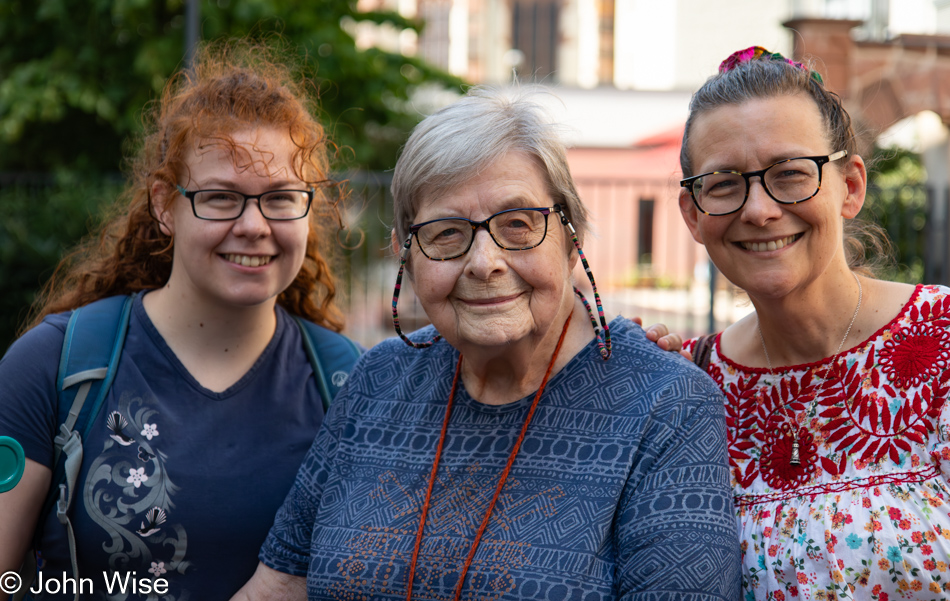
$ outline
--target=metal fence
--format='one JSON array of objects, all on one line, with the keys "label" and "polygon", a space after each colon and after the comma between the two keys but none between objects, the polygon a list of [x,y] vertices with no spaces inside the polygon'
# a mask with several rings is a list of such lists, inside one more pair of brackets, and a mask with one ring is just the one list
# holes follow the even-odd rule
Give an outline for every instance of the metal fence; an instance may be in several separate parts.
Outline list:
[{"label": "metal fence", "polygon": [[950,284],[950,248],[948,216],[950,212],[950,189],[923,185],[902,185],[884,188],[870,186],[864,210],[860,217],[879,225],[884,229],[893,247],[893,265],[885,269],[881,276],[911,283]]},{"label": "metal fence", "polygon": [[[338,233],[338,244],[327,245],[336,249],[330,259],[339,281],[338,301],[346,316],[348,335],[369,346],[392,334],[391,299],[398,264],[391,246],[392,204],[389,188],[392,174],[364,172],[349,176],[346,197],[342,203],[345,229]],[[886,277],[913,282],[950,284],[950,189],[932,190],[924,186],[906,186],[886,189],[870,189],[865,217],[883,226],[895,245],[897,265]],[[26,287],[38,287],[52,266],[41,263],[53,261],[61,251],[53,236],[45,237],[34,231],[29,231],[34,248],[23,248],[25,232],[34,228],[41,214],[46,220],[59,218],[46,213],[65,210],[68,199],[62,198],[64,182],[42,175],[0,174],[0,274],[0,293],[12,302],[17,298],[26,298]],[[709,293],[689,284],[681,293],[671,290],[635,289],[609,282],[611,257],[597,256],[592,267],[604,292],[607,311],[642,316],[646,322],[663,321],[676,331],[695,333],[706,330]],[[400,318],[407,332],[426,324],[426,317],[415,299],[406,277],[399,303]],[[649,213],[653,220],[652,229],[639,224],[621,229],[629,239],[651,231],[654,244],[669,237],[669,224],[659,207]],[[631,188],[628,181],[610,195],[617,204],[638,202],[638,198],[622,191]],[[29,301],[20,301],[17,306],[3,307],[12,322]],[[33,254],[38,256],[30,265],[12,265]],[[717,328],[729,324],[728,314],[716,320]],[[81,226],[83,219],[81,210],[70,218]],[[104,185],[116,190],[117,180],[111,176]],[[625,244],[643,250],[637,241],[625,240]],[[48,248],[49,252],[42,258],[37,248]],[[610,215],[623,213],[619,208],[613,207]],[[21,272],[35,267],[35,273],[25,275]],[[655,195],[655,204],[664,202],[660,195]],[[635,265],[636,257],[628,254],[628,260]],[[87,183],[84,191],[97,189]],[[603,283],[598,273],[605,273]]]},{"label": "metal fence", "polygon": [[[347,194],[342,203],[344,229],[339,235],[338,254],[330,260],[339,281],[339,303],[346,316],[346,334],[365,345],[370,346],[391,335],[391,300],[397,266],[391,247],[392,199],[390,192],[391,173],[361,172],[348,177]],[[400,309],[408,331],[415,329],[412,325],[416,311],[421,312],[412,294],[407,289],[400,301]]]},{"label": "metal fence", "polygon": [[[691,249],[678,258],[672,250],[659,247],[673,237],[672,229],[679,221],[678,210],[651,205],[650,226],[637,221],[647,214],[636,206],[648,197],[650,204],[675,203],[675,199],[664,199],[662,182],[578,180],[579,188],[590,206],[610,216],[609,225],[592,244],[601,248],[592,262],[608,313],[642,317],[645,323],[664,322],[673,330],[689,335],[704,333],[712,323],[719,330],[743,314],[744,295],[719,277],[714,304],[707,284],[689,280],[674,286],[662,285],[662,273],[652,285],[643,285],[643,279],[624,284],[624,279],[611,275],[638,268],[638,257],[647,252],[654,257],[655,267],[675,268],[693,248],[691,239],[683,242]],[[340,303],[347,315],[347,333],[365,344],[372,344],[392,334],[391,303],[394,280],[398,266],[391,249],[392,200],[388,189],[391,178],[390,174],[366,173],[351,177],[347,216],[351,241],[362,237],[361,246],[342,251],[335,264],[342,283]],[[880,276],[913,283],[950,284],[950,190],[935,190],[922,185],[869,189],[863,218],[883,227],[893,245],[893,262]],[[427,322],[411,291],[411,284],[406,278],[399,303],[400,318],[408,332]],[[646,249],[638,238],[649,233],[654,248]]]}]

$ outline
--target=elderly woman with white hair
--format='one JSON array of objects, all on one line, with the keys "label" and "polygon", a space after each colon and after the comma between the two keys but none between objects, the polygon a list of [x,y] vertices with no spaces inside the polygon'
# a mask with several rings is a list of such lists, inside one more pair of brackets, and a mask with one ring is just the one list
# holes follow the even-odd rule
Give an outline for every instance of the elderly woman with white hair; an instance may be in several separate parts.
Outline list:
[{"label": "elderly woman with white hair", "polygon": [[[740,553],[729,485],[722,397],[712,381],[678,355],[660,350],[635,323],[619,316],[608,325],[580,243],[589,226],[589,214],[577,195],[555,127],[526,95],[478,89],[423,121],[412,134],[398,162],[392,186],[395,205],[393,245],[401,260],[392,309],[398,338],[380,344],[363,357],[334,404],[261,551],[258,571],[238,597],[250,599],[583,599],[737,599]],[[407,337],[400,331],[396,308],[404,270],[431,325]],[[572,271],[580,259],[594,289],[597,315],[573,284]]]}]

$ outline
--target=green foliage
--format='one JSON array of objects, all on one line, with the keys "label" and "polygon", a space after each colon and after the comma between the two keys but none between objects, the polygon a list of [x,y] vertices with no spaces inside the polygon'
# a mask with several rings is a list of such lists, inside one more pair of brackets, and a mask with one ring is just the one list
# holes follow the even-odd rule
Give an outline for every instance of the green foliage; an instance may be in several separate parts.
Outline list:
[{"label": "green foliage", "polygon": [[[116,173],[122,166],[124,144],[140,131],[142,107],[158,97],[168,77],[183,66],[186,0],[0,0],[0,170],[0,174],[18,172],[60,173],[55,178],[21,178],[17,184],[0,180],[0,348],[5,348],[38,289],[50,274],[64,252],[86,234],[104,204],[114,198],[122,182],[94,177],[98,173]],[[201,2],[201,39],[208,40],[242,37],[266,40],[292,50],[300,72],[310,75],[320,98],[321,118],[335,143],[342,148],[340,167],[385,170],[394,167],[397,151],[424,112],[412,104],[417,92],[429,88],[458,90],[463,82],[413,58],[378,49],[358,49],[353,31],[361,24],[378,24],[393,33],[422,28],[420,24],[390,12],[356,13],[356,0],[218,0]]]},{"label": "green foliage", "polygon": [[[121,166],[123,140],[139,129],[140,111],[147,101],[158,96],[168,76],[181,66],[184,52],[185,0],[0,0],[0,132],[0,171],[72,168],[114,171]],[[420,30],[421,25],[391,12],[357,13],[354,0],[221,0],[201,2],[201,38],[210,41],[227,37],[280,38],[299,52],[305,71],[314,73],[327,126],[337,144],[352,149],[351,166],[383,170],[393,167],[397,150],[421,115],[409,102],[416,91],[427,86],[458,89],[462,82],[418,60],[374,48],[358,49],[352,32],[359,23],[381,23],[395,34],[405,30]]]},{"label": "green foliage", "polygon": [[65,171],[53,176],[25,175],[3,178],[0,182],[0,207],[3,217],[0,221],[0,350],[4,349],[13,341],[18,325],[24,318],[37,290],[49,276],[65,250],[85,235],[89,227],[96,223],[103,209],[116,197],[122,185],[117,178],[82,178]]},{"label": "green foliage", "polygon": [[926,187],[926,174],[919,156],[906,149],[893,147],[889,148],[875,148],[871,163],[872,169],[869,174],[868,195],[861,217],[879,225],[886,231],[894,250],[894,264],[883,264],[879,276],[887,279],[912,283],[923,281],[925,263],[927,259],[925,232],[928,204]]},{"label": "green foliage", "polygon": [[378,170],[393,169],[399,148],[424,114],[411,103],[417,92],[428,88],[461,90],[462,81],[436,69],[421,60],[376,48],[358,49],[353,35],[359,25],[378,24],[391,38],[406,30],[421,31],[421,24],[390,12],[356,13],[355,2],[337,0],[317,2],[302,0],[219,0],[216,5],[203,4],[204,38],[215,39],[223,35],[235,36],[266,37],[276,32],[299,49],[304,66],[319,90],[320,103],[325,115],[323,120],[336,144],[352,151],[352,161],[356,166]]}]

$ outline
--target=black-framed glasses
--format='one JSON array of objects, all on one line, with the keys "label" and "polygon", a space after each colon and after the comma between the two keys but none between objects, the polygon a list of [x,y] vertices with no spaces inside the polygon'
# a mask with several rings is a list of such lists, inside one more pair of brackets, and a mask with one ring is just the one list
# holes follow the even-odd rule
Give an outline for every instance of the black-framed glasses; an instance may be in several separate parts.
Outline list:
[{"label": "black-framed glasses", "polygon": [[[402,332],[397,309],[405,267],[409,257],[413,235],[423,247],[417,231],[430,224],[448,221],[458,221],[457,228],[462,232],[467,232],[468,240],[464,245],[460,245],[457,250],[464,248],[457,254],[440,259],[433,259],[426,254],[431,260],[446,261],[463,255],[470,249],[476,228],[484,227],[498,246],[507,250],[528,250],[541,244],[546,236],[547,228],[547,216],[552,212],[557,214],[561,222],[570,232],[572,241],[591,284],[598,315],[596,319],[589,303],[582,293],[575,287],[574,292],[586,309],[597,339],[598,350],[604,360],[608,360],[612,352],[612,345],[609,328],[593,275],[578,239],[576,231],[565,212],[565,208],[560,203],[548,208],[512,209],[500,212],[490,216],[484,221],[477,222],[462,218],[445,218],[413,225],[400,251],[400,264],[395,283],[392,304],[393,325],[397,334],[408,345],[418,349],[430,347],[441,338],[441,333],[426,342],[415,342]],[[534,245],[506,247],[499,240],[507,240],[504,236],[494,234],[490,222],[497,217],[518,211],[531,211],[543,216],[544,226],[541,236],[514,238],[521,241],[537,239]],[[515,229],[522,229],[522,225],[514,223]],[[454,232],[448,232],[449,237],[459,235]],[[525,216],[529,218],[539,218],[535,216]],[[598,329],[598,318],[601,327]]]},{"label": "black-framed glasses", "polygon": [[744,172],[732,171],[715,171],[683,179],[679,184],[688,189],[696,207],[706,215],[715,216],[727,215],[739,211],[749,198],[750,178],[758,176],[768,196],[780,204],[796,204],[813,198],[820,191],[823,165],[847,156],[848,150],[841,150],[830,155],[789,158],[775,163],[761,170]]},{"label": "black-framed glasses", "polygon": [[261,213],[265,219],[276,221],[296,220],[305,217],[308,213],[313,199],[314,189],[304,190],[275,190],[256,195],[248,195],[232,190],[201,190],[189,191],[178,184],[177,189],[182,195],[190,200],[195,217],[205,220],[219,221],[236,220],[243,214],[248,200],[256,199]]},{"label": "black-framed glasses", "polygon": [[543,208],[522,208],[510,209],[498,212],[481,221],[475,221],[465,218],[442,218],[411,225],[409,229],[410,236],[415,236],[421,252],[429,259],[440,261],[450,260],[465,255],[472,246],[477,229],[481,227],[487,230],[494,243],[502,249],[513,251],[528,250],[541,244],[546,237],[548,218],[554,207]]}]

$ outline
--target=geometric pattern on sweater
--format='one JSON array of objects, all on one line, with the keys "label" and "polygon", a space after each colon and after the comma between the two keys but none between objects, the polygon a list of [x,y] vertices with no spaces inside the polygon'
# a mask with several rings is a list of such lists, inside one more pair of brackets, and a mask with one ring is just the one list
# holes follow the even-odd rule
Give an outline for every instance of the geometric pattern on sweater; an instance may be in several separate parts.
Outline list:
[{"label": "geometric pattern on sweater", "polygon": [[[769,370],[739,365],[723,355],[716,336],[707,370],[725,394],[730,462],[743,550],[743,589],[746,599],[947,599],[950,595],[950,412],[947,401],[950,386],[950,288],[920,285],[897,316],[867,339],[834,357],[817,362]],[[800,465],[790,465],[793,430],[798,433]]]},{"label": "geometric pattern on sweater", "polygon": [[[611,325],[615,353],[603,362],[593,341],[550,379],[466,577],[462,597],[469,599],[645,599],[735,599],[738,592],[739,556],[726,455],[723,399],[710,380],[676,355],[659,350],[637,326],[619,317]],[[387,341],[365,354],[335,401],[259,556],[267,566],[295,575],[307,575],[309,599],[405,599],[408,573],[421,509],[458,353],[444,340],[425,350],[410,349],[399,340]],[[534,395],[504,406],[487,406],[472,398],[459,383],[421,545],[412,593],[415,599],[450,599],[461,569]],[[432,337],[431,327],[416,335]]]}]

